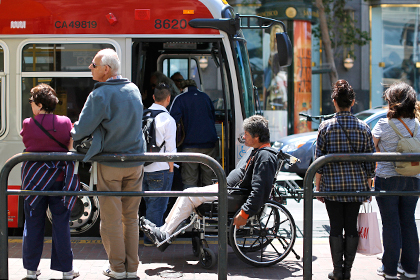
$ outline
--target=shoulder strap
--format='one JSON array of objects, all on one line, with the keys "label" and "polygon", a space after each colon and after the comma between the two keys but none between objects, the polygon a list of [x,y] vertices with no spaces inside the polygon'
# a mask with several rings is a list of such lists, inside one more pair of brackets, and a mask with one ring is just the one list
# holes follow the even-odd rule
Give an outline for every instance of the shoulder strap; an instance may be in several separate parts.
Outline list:
[{"label": "shoulder strap", "polygon": [[32,118],[37,126],[50,138],[53,140],[63,148],[68,150],[68,147],[67,147],[63,144],[60,142],[49,133],[37,120],[33,117]]},{"label": "shoulder strap", "polygon": [[[404,138],[403,136],[398,129],[391,119],[388,119],[388,123],[395,132],[400,138]],[[410,131],[409,131],[410,133],[412,132]]]},{"label": "shoulder strap", "polygon": [[414,122],[414,131],[415,133],[414,135],[405,123],[401,118],[398,118],[399,121],[403,124],[410,134],[412,138],[415,134],[416,135],[417,131],[417,124],[418,123]]},{"label": "shoulder strap", "polygon": [[350,146],[354,154],[355,152],[355,150],[351,142],[347,132],[344,128],[345,127],[341,126],[340,122],[339,122],[337,117],[336,116],[337,122],[342,130],[344,132]]},{"label": "shoulder strap", "polygon": [[159,114],[166,111],[162,110],[158,110],[150,109],[145,109],[143,113],[143,115],[145,115],[149,113],[151,114],[150,116],[154,118]]}]

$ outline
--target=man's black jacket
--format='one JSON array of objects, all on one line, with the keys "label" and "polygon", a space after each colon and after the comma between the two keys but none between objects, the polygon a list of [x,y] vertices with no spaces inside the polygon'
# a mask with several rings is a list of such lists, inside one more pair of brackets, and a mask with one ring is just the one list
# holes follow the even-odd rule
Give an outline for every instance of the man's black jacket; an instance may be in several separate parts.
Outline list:
[{"label": "man's black jacket", "polygon": [[247,153],[238,163],[236,168],[230,172],[227,178],[227,187],[235,187],[247,189],[249,191],[249,195],[246,201],[241,207],[243,211],[251,216],[257,213],[257,212],[268,199],[269,197],[277,167],[277,151],[270,147],[266,147],[259,149],[250,149]]}]

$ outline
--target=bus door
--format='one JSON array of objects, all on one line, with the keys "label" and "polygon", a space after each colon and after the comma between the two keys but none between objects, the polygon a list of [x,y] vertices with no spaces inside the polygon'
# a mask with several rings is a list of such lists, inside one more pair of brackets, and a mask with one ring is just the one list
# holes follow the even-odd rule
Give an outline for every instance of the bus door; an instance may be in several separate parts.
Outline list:
[{"label": "bus door", "polygon": [[234,146],[234,135],[235,129],[232,129],[235,123],[233,119],[234,113],[232,112],[235,108],[231,105],[232,95],[232,85],[230,82],[228,67],[223,61],[226,61],[225,54],[221,41],[212,39],[206,40],[190,40],[185,39],[171,42],[155,40],[134,40],[133,47],[133,57],[132,74],[133,82],[138,85],[143,95],[145,107],[151,106],[146,101],[152,97],[150,77],[154,71],[159,71],[168,77],[178,72],[186,79],[192,79],[196,82],[198,89],[206,93],[213,102],[216,115],[216,129],[218,136],[216,159],[227,173],[233,169],[235,162],[232,158],[234,157],[233,149],[229,148]]}]

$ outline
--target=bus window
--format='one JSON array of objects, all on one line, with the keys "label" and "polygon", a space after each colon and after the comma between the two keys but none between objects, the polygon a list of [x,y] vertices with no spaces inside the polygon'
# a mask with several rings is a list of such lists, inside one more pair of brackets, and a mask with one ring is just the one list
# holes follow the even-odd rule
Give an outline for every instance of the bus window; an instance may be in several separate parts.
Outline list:
[{"label": "bus window", "polygon": [[193,56],[182,58],[165,58],[163,61],[163,73],[169,77],[175,73],[180,72],[184,79],[192,79],[196,82],[198,89],[208,94],[212,101],[216,111],[220,110],[224,110],[223,94],[221,74],[211,56],[207,55],[208,56]]},{"label": "bus window", "polygon": [[180,72],[182,76],[186,79],[188,79],[189,75],[189,71],[188,66],[189,59],[187,58],[181,58],[183,59],[175,58],[167,58],[169,59],[164,59],[162,72],[168,77],[170,77],[177,72]]},{"label": "bus window", "polygon": [[249,117],[255,114],[255,101],[252,81],[251,78],[251,73],[249,59],[245,44],[245,41],[241,40],[237,40],[235,43],[235,48],[237,57],[238,67],[241,85],[242,91],[241,99],[242,105],[244,109],[245,114],[245,118]]},{"label": "bus window", "polygon": [[49,85],[56,90],[57,96],[59,100],[54,113],[60,115],[68,116],[72,122],[77,121],[80,113],[89,94],[92,90],[95,82],[91,77],[43,77],[41,78],[22,78],[22,120],[26,118],[32,117],[32,112],[30,104],[28,102],[30,95],[30,90],[35,86],[41,83],[44,83]]},{"label": "bus window", "polygon": [[4,52],[2,47],[0,44],[0,72],[4,72]]},{"label": "bus window", "polygon": [[174,73],[180,72],[184,79],[192,79],[197,83],[197,88],[203,91],[202,85],[200,79],[197,64],[196,58],[187,57],[185,58],[168,58],[163,60],[162,72],[168,77],[171,77]]},{"label": "bus window", "polygon": [[0,134],[2,135],[5,130],[5,122],[4,113],[5,115],[4,108],[5,84],[5,71],[4,54],[4,50],[2,46],[0,44]]},{"label": "bus window", "polygon": [[24,46],[22,53],[23,54],[22,63],[22,72],[47,72],[52,71],[75,72],[84,72],[89,71],[87,67],[89,66],[93,58],[100,49],[107,48],[113,48],[112,45],[106,44],[29,44]]},{"label": "bus window", "polygon": [[[24,46],[22,50],[22,104],[22,120],[32,116],[31,106],[28,102],[29,95],[31,88],[41,83],[46,83],[55,89],[59,102],[55,110],[55,114],[68,116],[72,122],[77,121],[87,97],[93,88],[95,82],[92,78],[88,67],[96,53],[101,49],[106,48],[115,48],[110,44],[87,43],[67,44],[47,44],[29,44]],[[57,76],[56,72],[60,72],[59,76]],[[72,72],[78,72],[78,75]]]}]

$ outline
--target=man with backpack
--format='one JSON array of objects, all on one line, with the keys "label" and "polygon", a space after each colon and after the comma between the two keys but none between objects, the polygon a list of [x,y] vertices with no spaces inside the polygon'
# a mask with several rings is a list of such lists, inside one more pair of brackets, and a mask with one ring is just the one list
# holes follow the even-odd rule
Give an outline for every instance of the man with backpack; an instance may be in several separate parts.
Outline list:
[{"label": "man with backpack", "polygon": [[[171,94],[169,86],[161,82],[155,87],[153,96],[154,102],[148,109],[144,111],[143,120],[143,131],[147,145],[147,152],[176,153],[176,125],[175,121],[165,108],[170,104]],[[171,190],[173,178],[174,162],[154,162],[152,163],[145,163],[143,185],[143,191],[167,191]],[[163,216],[167,207],[169,197],[143,197],[146,204],[146,218],[160,227],[163,223]],[[153,242],[144,236],[144,246],[153,246]]]}]

